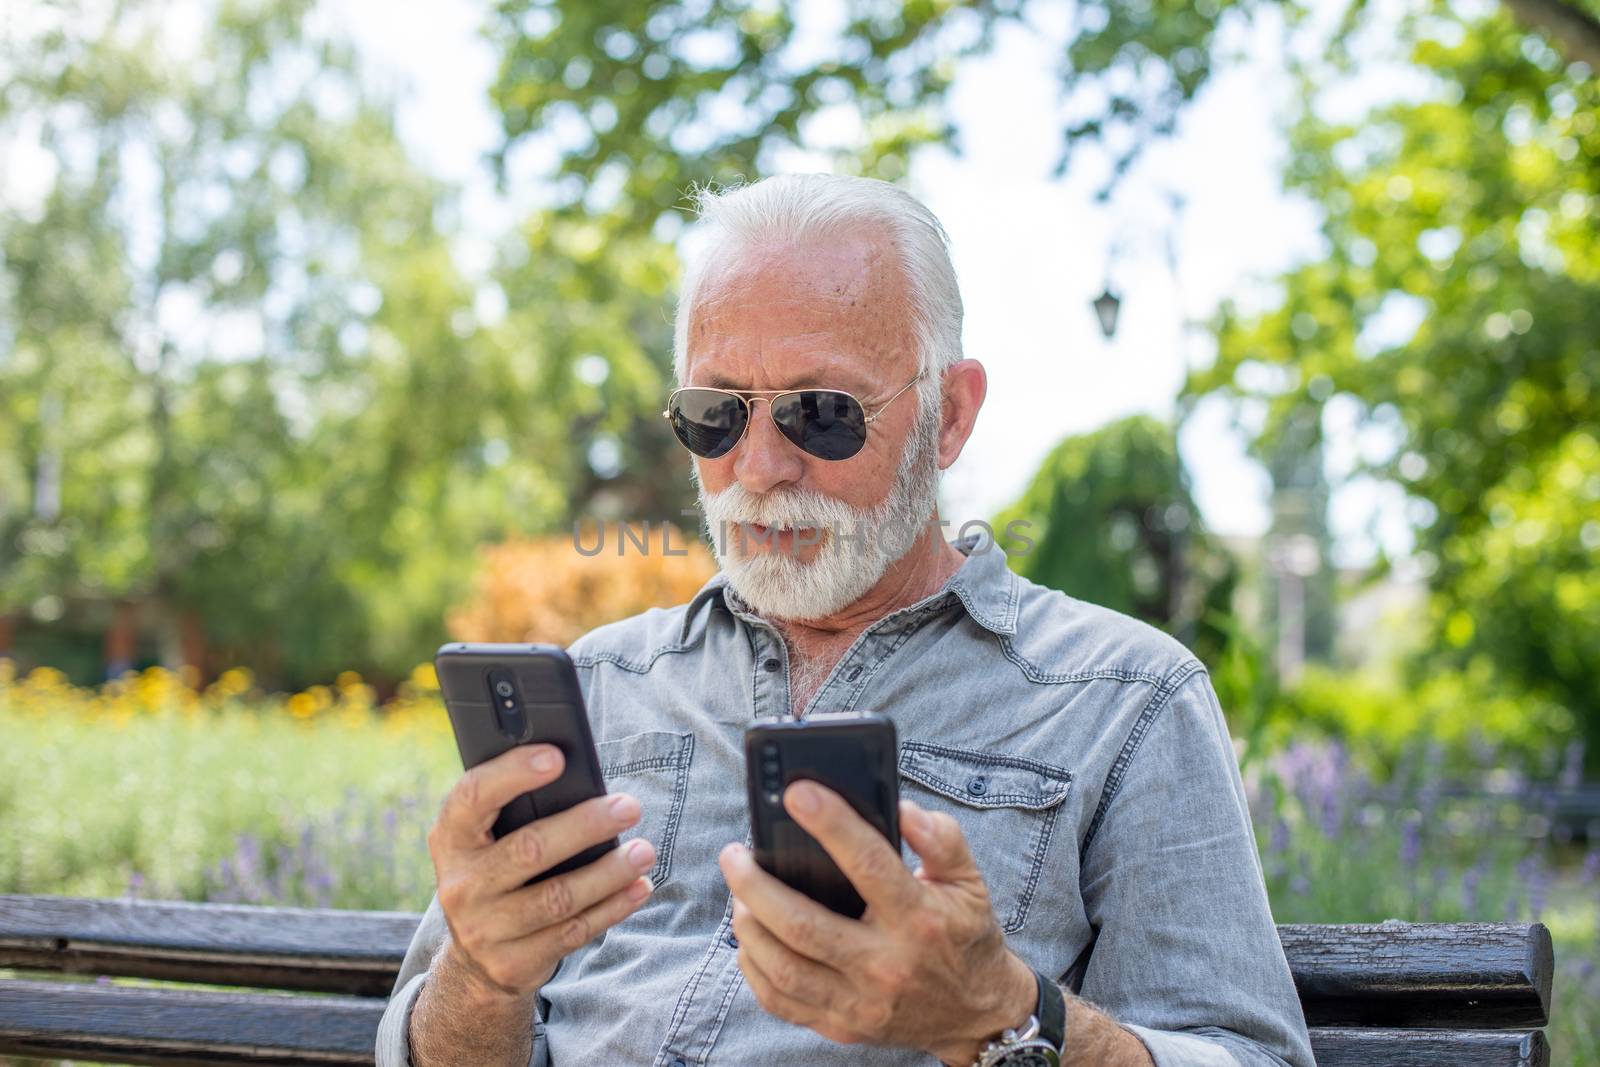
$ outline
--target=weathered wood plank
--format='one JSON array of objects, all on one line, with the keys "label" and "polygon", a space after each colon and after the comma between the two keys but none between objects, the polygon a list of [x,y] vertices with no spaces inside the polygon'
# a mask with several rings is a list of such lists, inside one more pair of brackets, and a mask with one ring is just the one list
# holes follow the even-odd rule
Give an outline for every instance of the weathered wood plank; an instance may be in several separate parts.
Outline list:
[{"label": "weathered wood plank", "polygon": [[1320,925],[1281,924],[1278,928],[1310,1025],[1332,1026],[1405,1027],[1459,1027],[1481,1030],[1543,1027],[1549,1022],[1554,951],[1548,929],[1542,923],[1475,923],[1419,924],[1391,922],[1382,924]]},{"label": "weathered wood plank", "polygon": [[[383,1002],[375,998],[361,998],[205,992],[11,980],[0,982],[0,1054],[48,1058],[90,1058],[122,1063],[196,1067],[217,1065],[267,1067],[295,1064],[370,1065]],[[1405,1030],[1372,1028],[1312,1028],[1312,1043],[1319,1067],[1548,1067],[1548,1047],[1540,1031]]]},{"label": "weathered wood plank", "polygon": [[1418,1030],[1355,1028],[1311,1028],[1310,1036],[1317,1067],[1504,1067],[1549,1067],[1549,1048],[1542,1031],[1492,1030]]},{"label": "weathered wood plank", "polygon": [[[71,973],[146,977],[216,984],[387,997],[419,916],[413,913],[341,911],[127,900],[0,896],[0,966]],[[1536,1028],[1548,1023],[1554,954],[1548,930],[1539,923],[1390,924],[1363,925],[1280,924],[1279,932],[1310,1026]]]},{"label": "weathered wood plank", "polygon": [[218,984],[387,997],[420,916],[416,913],[348,911],[136,900],[0,895],[0,966],[91,975],[131,976]]},{"label": "weathered wood plank", "polygon": [[0,1053],[41,1058],[69,1058],[133,1064],[193,1065],[275,1065],[314,1064],[373,1065],[377,1028],[386,1002],[376,998],[132,988],[85,983],[0,980]]}]

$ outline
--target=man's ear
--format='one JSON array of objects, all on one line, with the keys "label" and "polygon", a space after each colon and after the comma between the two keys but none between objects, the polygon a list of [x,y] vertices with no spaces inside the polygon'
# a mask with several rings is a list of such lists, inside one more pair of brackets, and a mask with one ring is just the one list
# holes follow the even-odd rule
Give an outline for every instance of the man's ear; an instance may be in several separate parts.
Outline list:
[{"label": "man's ear", "polygon": [[939,468],[945,469],[951,466],[959,456],[974,428],[977,416],[986,395],[986,373],[980,361],[968,358],[957,362],[944,371],[941,382],[942,408],[939,435]]}]

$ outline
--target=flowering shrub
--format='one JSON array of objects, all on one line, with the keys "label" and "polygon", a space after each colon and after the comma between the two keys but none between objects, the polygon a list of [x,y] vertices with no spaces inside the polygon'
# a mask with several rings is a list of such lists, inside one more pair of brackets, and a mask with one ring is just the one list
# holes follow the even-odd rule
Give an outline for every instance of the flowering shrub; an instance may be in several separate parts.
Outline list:
[{"label": "flowering shrub", "polygon": [[[542,642],[566,646],[593,628],[656,607],[686,603],[716,571],[716,563],[705,543],[672,528],[667,544],[673,554],[663,552],[661,526],[650,523],[646,550],[640,550],[635,541],[625,541],[619,555],[619,527],[606,523],[602,550],[590,556],[579,552],[570,535],[492,545],[482,550],[473,598],[449,617],[448,627],[453,639],[467,641]],[[585,532],[579,541],[588,550],[601,543],[599,529]],[[644,538],[643,524],[630,526],[635,537]]]}]

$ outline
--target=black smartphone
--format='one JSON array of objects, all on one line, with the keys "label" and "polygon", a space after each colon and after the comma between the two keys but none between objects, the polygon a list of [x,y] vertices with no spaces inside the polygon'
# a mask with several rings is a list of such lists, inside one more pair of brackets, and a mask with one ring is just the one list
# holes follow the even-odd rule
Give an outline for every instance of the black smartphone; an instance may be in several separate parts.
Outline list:
[{"label": "black smartphone", "polygon": [[[607,791],[573,662],[561,646],[540,644],[451,643],[441,646],[434,657],[435,670],[464,767],[470,769],[517,746],[549,742],[561,750],[566,764],[558,780],[519,796],[503,808],[492,828],[496,840],[539,818],[550,816]],[[586,865],[619,845],[615,836],[610,841],[599,843],[528,879],[525,886]]]},{"label": "black smartphone", "polygon": [[754,855],[759,865],[778,879],[837,912],[858,919],[867,907],[851,883],[815,838],[793,821],[782,803],[782,793],[793,780],[815,780],[842,795],[859,814],[881,832],[898,854],[901,850],[898,814],[897,736],[893,722],[879,713],[816,713],[802,720],[787,719],[755,722],[745,730],[748,802]]}]

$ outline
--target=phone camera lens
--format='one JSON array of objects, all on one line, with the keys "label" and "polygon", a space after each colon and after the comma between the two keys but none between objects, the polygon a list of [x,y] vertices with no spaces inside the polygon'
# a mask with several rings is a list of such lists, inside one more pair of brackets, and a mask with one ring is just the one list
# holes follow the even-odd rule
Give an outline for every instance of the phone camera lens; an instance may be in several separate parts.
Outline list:
[{"label": "phone camera lens", "polygon": [[504,698],[508,698],[512,696],[514,691],[510,682],[503,679],[495,683],[495,692],[500,696]]}]

